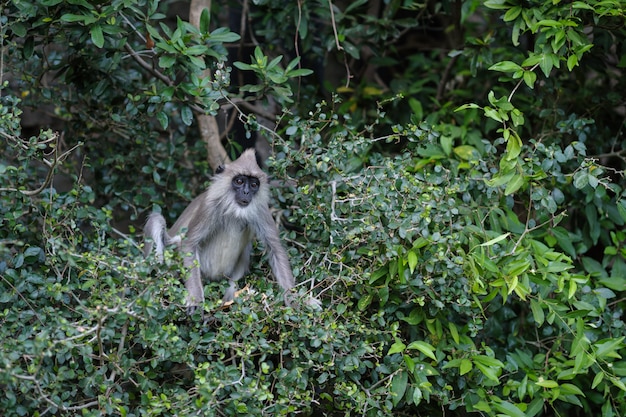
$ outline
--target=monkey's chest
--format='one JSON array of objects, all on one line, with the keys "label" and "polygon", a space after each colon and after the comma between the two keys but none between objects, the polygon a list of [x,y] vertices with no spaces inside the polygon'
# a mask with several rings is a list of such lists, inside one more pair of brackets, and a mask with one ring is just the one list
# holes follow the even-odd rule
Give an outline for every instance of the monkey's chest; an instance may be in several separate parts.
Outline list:
[{"label": "monkey's chest", "polygon": [[202,275],[213,280],[217,280],[238,275],[243,275],[246,271],[248,267],[250,254],[250,244],[253,237],[252,231],[247,227],[239,227],[235,224],[234,227],[228,227],[219,231],[213,236],[202,243],[202,247],[199,254],[199,259]]}]

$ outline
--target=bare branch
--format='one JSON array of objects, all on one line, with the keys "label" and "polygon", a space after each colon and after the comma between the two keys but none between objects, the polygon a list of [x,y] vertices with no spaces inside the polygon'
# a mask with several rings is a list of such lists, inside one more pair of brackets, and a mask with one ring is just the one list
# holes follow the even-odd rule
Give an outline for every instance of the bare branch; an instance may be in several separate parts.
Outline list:
[{"label": "bare branch", "polygon": [[124,46],[126,50],[133,59],[143,68],[149,72],[164,83],[169,86],[173,86],[174,82],[168,77],[157,70],[151,65],[147,62],[132,48],[128,42]]},{"label": "bare branch", "polygon": [[[230,161],[226,152],[221,142],[218,124],[215,117],[207,113],[201,109],[193,108],[196,112],[196,119],[198,123],[201,137],[206,144],[208,153],[208,162],[214,171],[221,165]],[[204,9],[211,10],[211,0],[191,0],[189,12],[189,22],[199,29],[201,13]],[[203,78],[211,78],[212,75],[209,70],[204,70],[201,76]]]}]

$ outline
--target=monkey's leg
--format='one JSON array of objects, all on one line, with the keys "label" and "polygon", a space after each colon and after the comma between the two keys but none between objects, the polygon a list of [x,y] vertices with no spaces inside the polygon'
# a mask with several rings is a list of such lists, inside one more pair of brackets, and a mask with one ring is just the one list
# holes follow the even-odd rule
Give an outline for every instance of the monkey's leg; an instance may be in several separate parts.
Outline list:
[{"label": "monkey's leg", "polygon": [[184,259],[184,263],[186,267],[191,267],[190,274],[185,284],[187,291],[186,306],[188,314],[192,314],[196,309],[197,307],[202,305],[204,301],[204,291],[202,283],[201,272],[199,266],[194,264],[194,257],[189,256]]},{"label": "monkey's leg", "polygon": [[226,303],[231,301],[234,299],[235,293],[237,289],[237,285],[236,280],[229,279],[229,286],[226,290],[223,299],[223,303]]},{"label": "monkey's leg", "polygon": [[252,249],[252,245],[253,244],[249,243],[240,255],[235,267],[230,275],[225,277],[229,282],[229,286],[226,290],[223,299],[223,303],[225,303],[233,300],[237,289],[237,282],[245,275],[248,270],[250,261],[250,257]]}]

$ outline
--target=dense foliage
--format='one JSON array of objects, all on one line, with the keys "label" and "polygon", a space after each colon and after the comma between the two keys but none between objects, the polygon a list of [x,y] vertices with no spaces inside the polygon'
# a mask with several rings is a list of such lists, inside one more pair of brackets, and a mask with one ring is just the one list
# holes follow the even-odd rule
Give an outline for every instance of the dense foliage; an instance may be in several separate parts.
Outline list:
[{"label": "dense foliage", "polygon": [[[626,282],[625,108],[626,96],[625,1],[519,2],[515,0],[410,2],[287,2],[275,0],[210,5],[194,27],[179,3],[164,1],[14,0],[0,8],[0,336],[0,409],[3,415],[349,415],[626,416],[625,306]],[[204,317],[185,314],[180,256],[169,252],[162,267],[140,256],[141,224],[153,207],[163,211],[171,222],[210,180],[207,149],[196,121],[202,115],[222,117],[223,141],[233,152],[254,137],[267,139],[274,154],[266,164],[276,184],[273,202],[302,298],[312,293],[323,302],[323,310],[284,307],[259,246],[245,290],[230,307],[221,306],[222,284],[208,283]]]}]

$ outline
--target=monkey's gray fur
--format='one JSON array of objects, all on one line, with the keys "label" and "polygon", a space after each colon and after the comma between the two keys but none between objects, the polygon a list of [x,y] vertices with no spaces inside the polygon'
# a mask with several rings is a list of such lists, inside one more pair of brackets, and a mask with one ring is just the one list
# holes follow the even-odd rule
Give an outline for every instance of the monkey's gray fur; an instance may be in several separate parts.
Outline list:
[{"label": "monkey's gray fur", "polygon": [[[190,269],[190,275],[186,281],[187,297],[187,306],[190,311],[204,302],[202,278],[213,280],[227,279],[230,284],[224,295],[224,301],[232,301],[236,288],[236,282],[245,275],[249,266],[252,247],[252,239],[256,236],[269,252],[269,263],[278,284],[285,292],[285,302],[289,305],[289,294],[294,285],[294,279],[287,254],[280,241],[277,228],[269,210],[269,186],[267,177],[257,164],[254,149],[249,149],[215,176],[211,185],[206,191],[193,200],[170,229],[166,232],[166,221],[160,213],[154,213],[150,215],[144,228],[145,244],[144,253],[146,257],[155,249],[157,259],[162,260],[165,246],[177,243],[184,256],[184,265]],[[247,206],[242,206],[236,202],[232,184],[233,178],[239,175],[243,175],[257,178],[260,183],[258,189]]]}]

